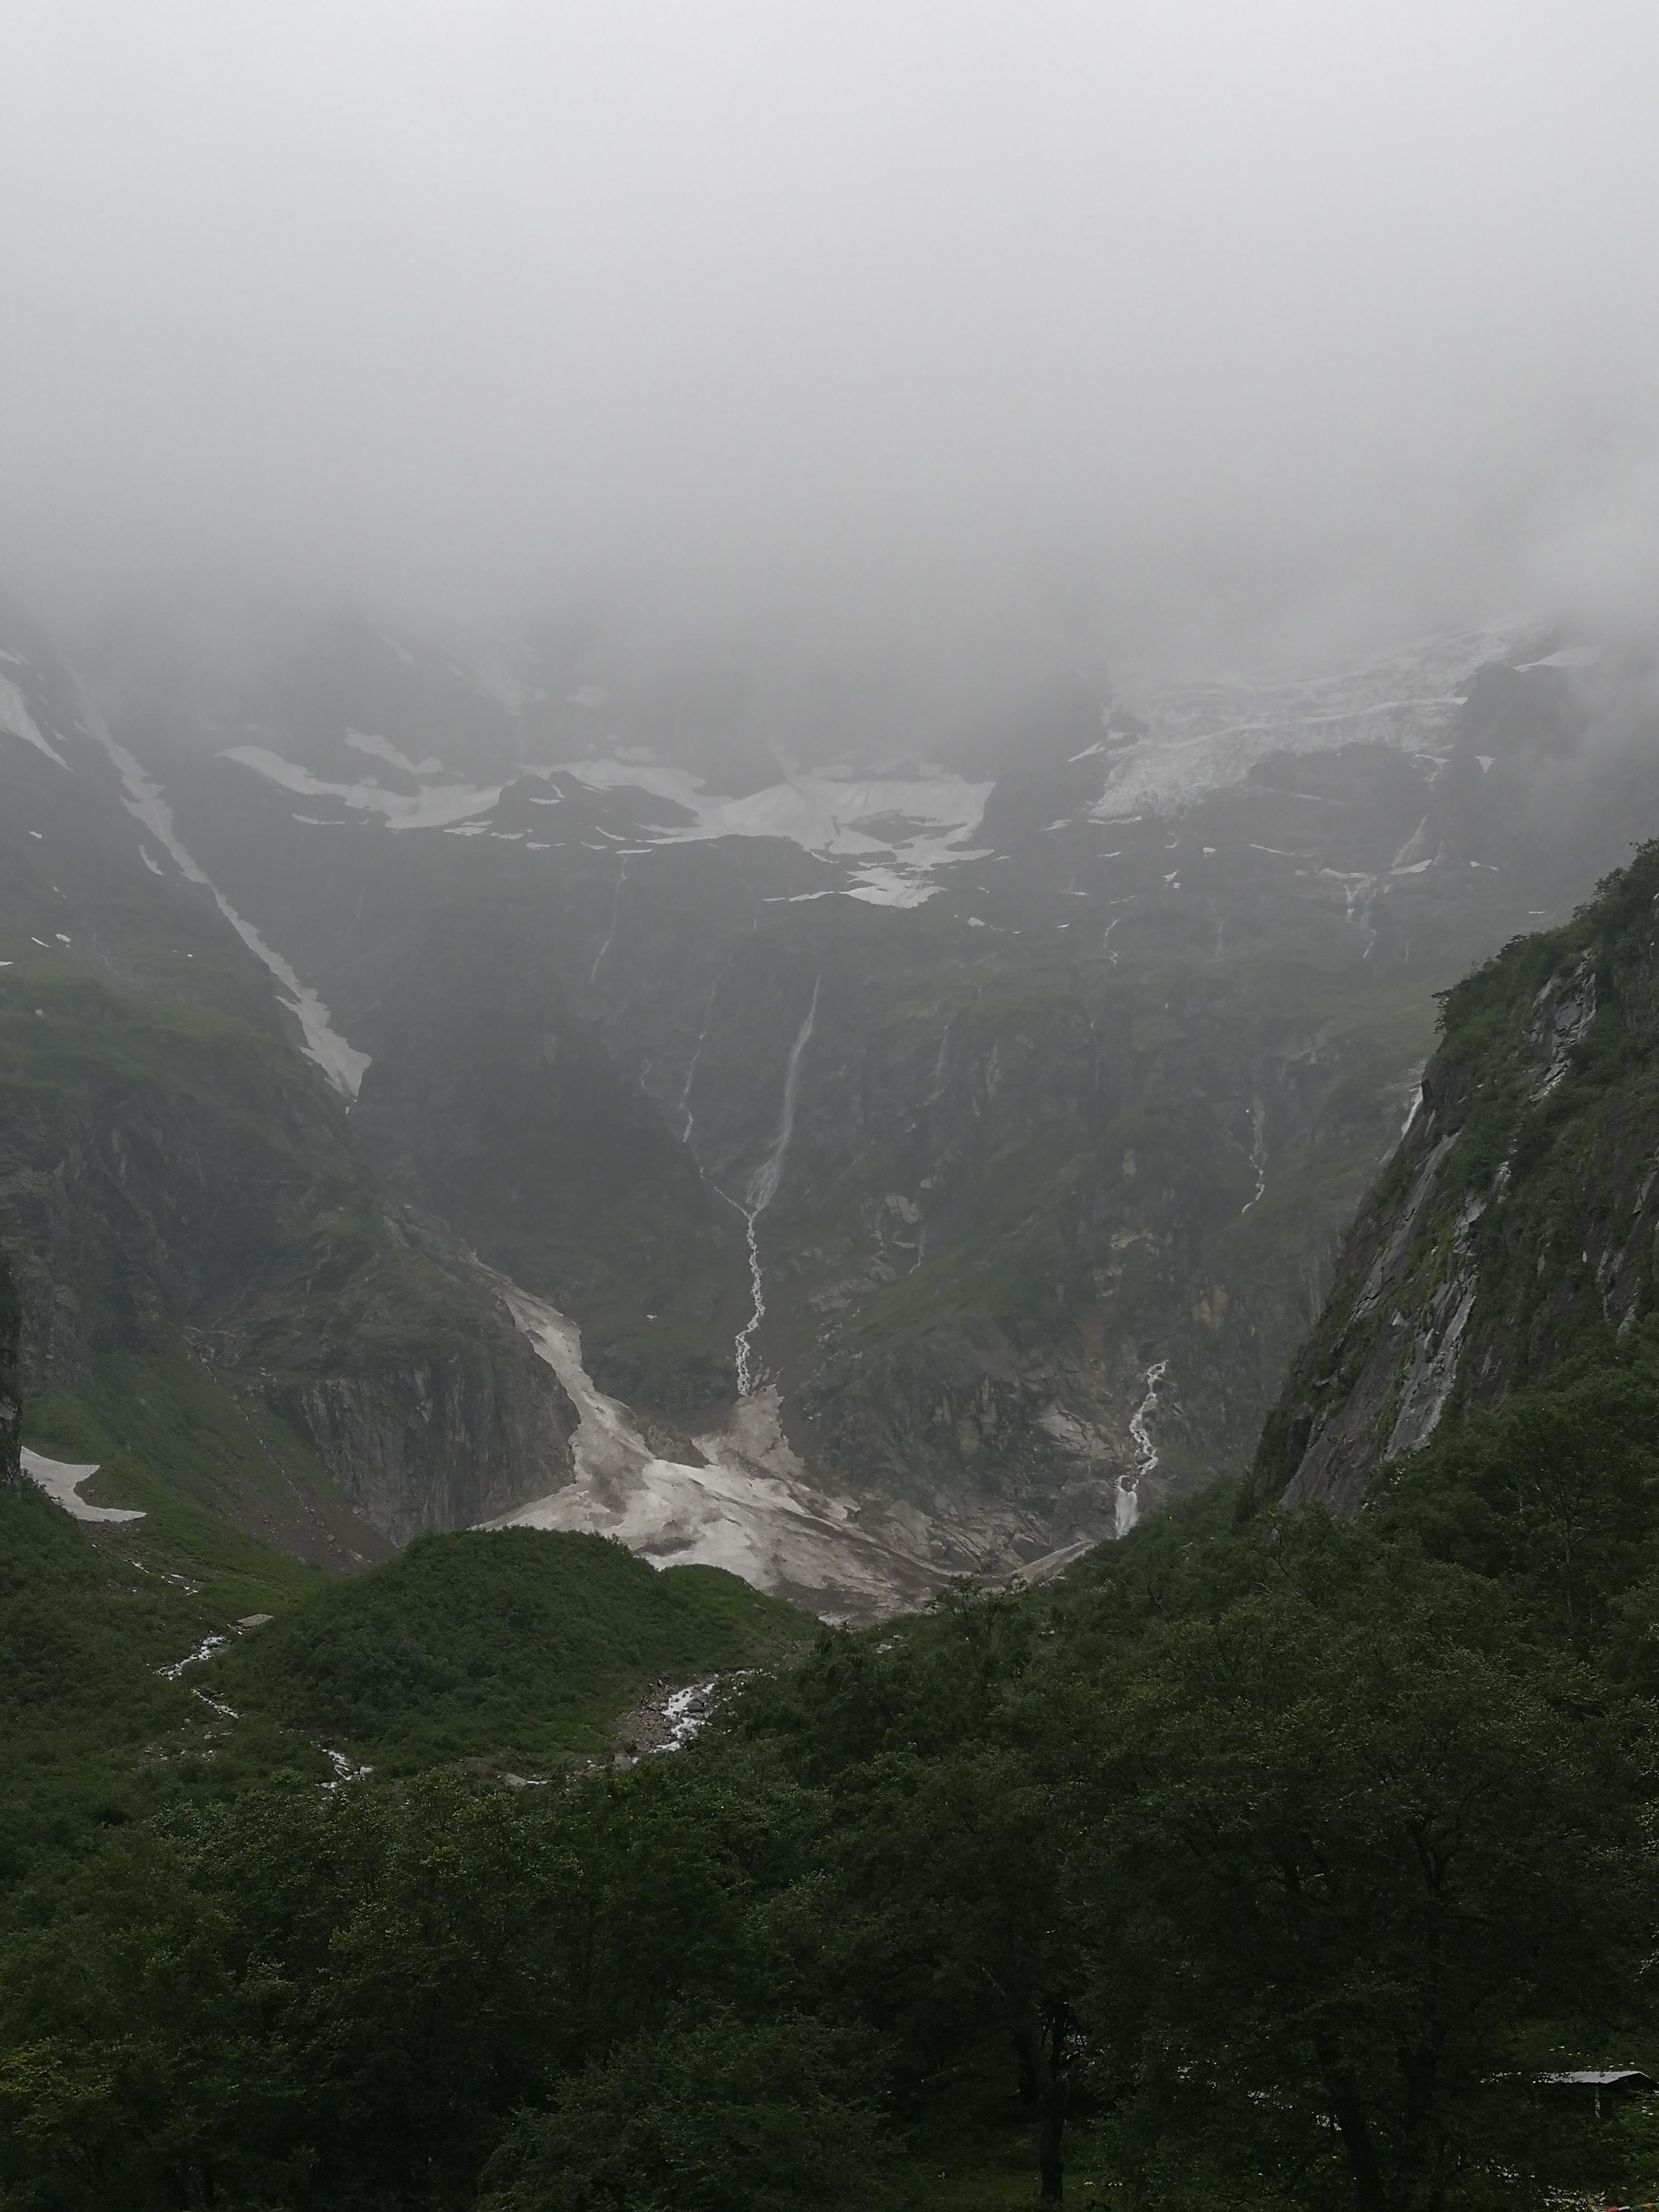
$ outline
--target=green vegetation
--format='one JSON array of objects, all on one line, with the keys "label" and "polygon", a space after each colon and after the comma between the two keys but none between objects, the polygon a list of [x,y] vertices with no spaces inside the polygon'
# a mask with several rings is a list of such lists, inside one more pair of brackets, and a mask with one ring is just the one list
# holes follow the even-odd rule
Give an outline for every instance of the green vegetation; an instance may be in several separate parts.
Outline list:
[{"label": "green vegetation", "polygon": [[[518,1532],[429,1539],[349,1583],[212,1551],[203,1507],[185,1498],[128,1530],[76,1528],[33,1496],[0,1498],[5,1723],[21,1753],[0,1869],[0,2208],[13,2212],[994,2212],[1064,2197],[1133,2212],[1510,2212],[1659,2195],[1659,2121],[1643,2110],[1601,2122],[1549,2086],[1562,2069],[1659,2063],[1654,1957],[1659,1759],[1659,1314],[1613,1325],[1572,1273],[1496,1405],[1455,1407],[1425,1449],[1391,1469],[1354,1525],[1277,1510],[1222,1484],[1035,1590],[948,1589],[923,1615],[795,1645],[796,1616],[707,1570],[653,1571],[605,1541]],[[1656,883],[1613,886],[1599,957],[1622,1014],[1581,1055],[1528,1159],[1510,1151],[1530,1001],[1559,956],[1514,948],[1449,1006],[1446,1083],[1463,1089],[1470,1159],[1512,1162],[1517,1265],[1570,1230],[1654,1149],[1636,950]],[[689,1749],[621,1771],[598,1760],[615,1715],[654,1677],[748,1671]],[[177,1682],[155,1671],[198,1638],[210,1601],[287,1577],[270,1620]],[[96,1389],[45,1412],[63,1441],[120,1442]],[[374,1777],[335,1785],[315,1740],[372,1759]],[[165,1419],[191,1433],[181,1384]]]},{"label": "green vegetation", "polygon": [[[198,1629],[202,1596],[160,1575],[112,1573],[144,1528],[83,1530],[31,1494],[5,1503],[7,1724],[36,1824],[9,1842],[0,2006],[0,2187],[8,2212],[86,2206],[623,2208],[1004,2208],[1060,2191],[1101,2204],[1464,2212],[1536,2203],[1558,2184],[1652,2192],[1654,2131],[1591,2123],[1526,2086],[1535,2069],[1615,2059],[1659,2065],[1659,2027],[1641,1969],[1659,1899],[1647,1838],[1653,1753],[1650,1589],[1659,1571],[1659,1352],[1640,1348],[1615,1372],[1577,1375],[1436,1444],[1360,1528],[1262,1514],[1236,1532],[1232,1493],[1214,1492],[1037,1592],[951,1591],[924,1616],[788,1651],[796,1617],[708,1570],[653,1571],[604,1540],[517,1532],[428,1540],[352,1582],[296,1583],[277,1618],[194,1673],[213,1706],[153,1670]],[[578,1758],[648,1674],[747,1665],[771,1655],[690,1751],[617,1775]],[[375,1779],[325,1790],[317,1734],[375,1755]],[[501,1789],[502,1765],[558,1769],[545,1790]],[[79,1763],[36,1771],[54,1733]]]},{"label": "green vegetation", "polygon": [[810,1624],[795,1610],[718,1570],[694,1565],[658,1571],[614,1541],[599,1536],[512,1529],[418,1538],[394,1560],[351,1581],[328,1584],[216,1664],[223,1693],[239,1710],[245,1702],[392,1772],[410,1772],[467,1758],[540,1773],[575,1756],[604,1750],[616,1713],[663,1675],[677,1680],[742,1669],[778,1657],[799,1643]]},{"label": "green vegetation", "polygon": [[147,1357],[125,1352],[105,1353],[75,1389],[56,1391],[30,1401],[27,1420],[30,1443],[48,1455],[101,1468],[91,1498],[145,1510],[151,1540],[160,1528],[179,1528],[179,1540],[198,1565],[208,1565],[202,1547],[228,1560],[236,1552],[225,1521],[232,1519],[301,1547],[307,1512],[331,1508],[339,1522],[352,1526],[352,1518],[329,1472],[305,1441],[249,1393],[236,1393],[173,1339]]},{"label": "green vegetation", "polygon": [[94,1850],[103,1832],[125,1828],[180,1798],[231,1790],[282,1770],[321,1779],[328,1770],[318,1752],[255,1714],[234,1729],[194,1696],[197,1670],[169,1681],[161,1674],[240,1613],[290,1604],[322,1576],[183,1506],[167,1524],[78,1525],[27,1481],[17,1494],[0,1493],[0,1733],[7,1786],[0,1794],[0,1894]]}]

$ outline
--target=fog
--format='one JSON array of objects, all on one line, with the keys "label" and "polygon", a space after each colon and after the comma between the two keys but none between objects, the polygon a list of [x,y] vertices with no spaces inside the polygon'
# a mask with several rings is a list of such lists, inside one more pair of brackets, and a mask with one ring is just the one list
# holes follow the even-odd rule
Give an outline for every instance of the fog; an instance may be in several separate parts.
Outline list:
[{"label": "fog", "polygon": [[1645,0],[1128,0],[985,5],[985,0],[709,0],[552,6],[482,0],[12,1],[0,146],[0,585],[52,617],[81,619],[104,601],[309,592],[489,625],[576,608],[668,638],[742,641],[819,665],[908,661],[944,669],[1101,659],[1138,677],[1361,651],[1396,635],[1526,614],[1645,623],[1659,570],[1659,15]]}]

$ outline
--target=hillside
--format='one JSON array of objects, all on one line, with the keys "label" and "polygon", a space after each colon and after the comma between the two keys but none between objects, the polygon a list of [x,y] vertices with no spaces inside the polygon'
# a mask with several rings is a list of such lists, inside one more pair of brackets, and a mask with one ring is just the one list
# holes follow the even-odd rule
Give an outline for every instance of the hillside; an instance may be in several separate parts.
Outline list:
[{"label": "hillside", "polygon": [[1659,847],[1648,845],[1561,929],[1518,939],[1444,997],[1440,1044],[1423,1078],[1420,1103],[1404,1141],[1357,1219],[1324,1315],[1296,1362],[1265,1432],[1252,1483],[1256,1498],[1324,1503],[1350,1516],[1375,1496],[1389,1468],[1480,1412],[1574,1377],[1627,1371],[1645,1358],[1655,1312],[1654,1255],[1659,1224]]},{"label": "hillside", "polygon": [[91,1425],[90,1458],[131,1445],[218,1513],[305,1556],[349,1568],[422,1528],[467,1525],[568,1472],[572,1408],[451,1236],[391,1201],[350,1127],[341,1065],[322,1009],[194,866],[165,806],[47,643],[14,616],[0,756],[0,1233],[23,1297],[20,1380],[55,1434]]},{"label": "hillside", "polygon": [[45,1852],[84,1852],[100,1835],[182,1803],[222,1799],[273,1780],[313,1786],[364,1760],[389,1775],[465,1763],[485,1777],[509,1767],[546,1777],[576,1761],[608,1758],[623,1717],[643,1698],[775,1661],[799,1644],[813,1625],[792,1609],[706,1567],[657,1571],[600,1538],[511,1532],[419,1539],[395,1559],[339,1579],[246,1536],[125,1460],[86,1485],[100,1498],[145,1503],[141,1517],[117,1524],[73,1520],[30,1480],[0,1493],[0,1723],[11,1778],[0,1820],[0,1890],[10,1891]]},{"label": "hillside", "polygon": [[[1659,2016],[1650,1984],[1659,1507],[1659,1332],[1625,1251],[1654,1153],[1647,1015],[1659,851],[1646,850],[1563,933],[1514,945],[1450,994],[1425,1109],[1444,1126],[1407,1139],[1363,1211],[1321,1341],[1341,1344],[1381,1252],[1395,1305],[1431,1315],[1477,1212],[1433,1173],[1474,1159],[1516,1256],[1455,1343],[1510,1346],[1510,1366],[1456,1370],[1419,1449],[1377,1459],[1357,1517],[1220,1485],[1150,1518],[1032,1589],[951,1585],[922,1613],[796,1642],[801,1617],[708,1568],[653,1570],[595,1535],[510,1530],[428,1536],[347,1581],[258,1550],[131,1466],[88,1486],[152,1501],[145,1521],[79,1528],[29,1490],[1,1501],[11,1726],[24,1731],[0,1904],[0,2185],[23,2212],[288,2207],[294,2212],[591,2212],[672,2205],[676,2212],[1010,2212],[1033,2198],[1206,2212],[1527,2212],[1546,2202],[1646,2203],[1659,2183],[1659,2128],[1642,2100],[1597,2117],[1584,2070],[1659,2072]],[[675,1757],[605,1759],[642,1688],[706,1670],[749,1674]],[[1536,1262],[1571,1234],[1587,1255],[1555,1285]],[[179,1670],[212,1625],[234,1638]]]},{"label": "hillside", "polygon": [[[270,627],[264,653],[197,667],[136,632],[105,648],[82,681],[191,862],[288,969],[317,1051],[356,1084],[347,1139],[392,1204],[477,1252],[544,1350],[557,1336],[566,1395],[599,1410],[521,1513],[542,1524],[611,1534],[663,1560],[695,1553],[836,1616],[891,1610],[959,1571],[1004,1574],[1083,1547],[1220,1471],[1241,1468],[1332,1276],[1344,1231],[1397,1133],[1432,1040],[1431,997],[1518,929],[1564,913],[1623,852],[1628,820],[1659,805],[1640,668],[1519,632],[1427,639],[1358,667],[1179,687],[1133,702],[1067,678],[910,752],[854,715],[811,744],[756,721],[738,671],[716,697],[573,635],[443,641],[343,611]],[[331,1465],[372,1447],[331,1429]],[[169,889],[173,856],[144,839]]]},{"label": "hillside", "polygon": [[654,1684],[733,1673],[785,1656],[812,1633],[811,1618],[717,1570],[698,1565],[656,1571],[615,1543],[594,1535],[508,1529],[416,1539],[395,1560],[317,1591],[211,1665],[204,1678],[236,1706],[269,1714],[383,1772],[410,1772],[464,1759],[544,1774],[577,1754],[599,1755],[611,1745],[616,1716]]}]

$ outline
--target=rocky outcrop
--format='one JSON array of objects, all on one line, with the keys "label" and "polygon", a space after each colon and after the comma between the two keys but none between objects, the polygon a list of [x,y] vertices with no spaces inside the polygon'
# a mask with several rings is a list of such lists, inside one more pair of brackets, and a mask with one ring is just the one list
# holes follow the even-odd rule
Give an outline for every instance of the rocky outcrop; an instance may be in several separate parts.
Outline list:
[{"label": "rocky outcrop", "polygon": [[312,1072],[277,1039],[228,1021],[204,1027],[167,1006],[82,983],[74,1024],[54,1004],[18,1033],[0,1116],[0,1224],[26,1292],[17,1364],[31,1391],[80,1387],[137,1361],[188,1352],[240,1401],[263,1402],[313,1447],[351,1505],[380,1534],[400,1541],[420,1529],[459,1528],[553,1489],[568,1477],[574,1413],[559,1385],[459,1253],[386,1200],[356,1156],[344,1117]]},{"label": "rocky outcrop", "polygon": [[1441,1047],[1425,1074],[1419,1111],[1351,1234],[1331,1297],[1267,1425],[1253,1474],[1255,1499],[1322,1503],[1345,1516],[1360,1510],[1390,1463],[1418,1449],[1465,1408],[1492,1403],[1587,1347],[1613,1346],[1653,1311],[1659,1238],[1659,846],[1650,846],[1562,931],[1518,939],[1447,997]]}]

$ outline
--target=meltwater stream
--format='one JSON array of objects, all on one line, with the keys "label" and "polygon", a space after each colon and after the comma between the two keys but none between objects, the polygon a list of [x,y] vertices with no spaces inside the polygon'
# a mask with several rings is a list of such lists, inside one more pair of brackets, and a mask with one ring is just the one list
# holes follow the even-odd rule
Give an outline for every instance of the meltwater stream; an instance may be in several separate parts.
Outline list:
[{"label": "meltwater stream", "polygon": [[1115,1507],[1115,1535],[1121,1539],[1137,1524],[1139,1510],[1139,1484],[1157,1469],[1160,1455],[1147,1427],[1148,1418],[1157,1407],[1159,1389],[1168,1371],[1169,1362],[1166,1358],[1151,1364],[1145,1375],[1145,1394],[1140,1406],[1129,1422],[1129,1433],[1138,1453],[1139,1463],[1133,1474],[1119,1477]]},{"label": "meltwater stream", "polygon": [[816,978],[811,1004],[796,1036],[787,1062],[782,1106],[777,1133],[768,1154],[750,1180],[738,1209],[744,1216],[753,1304],[751,1316],[735,1339],[737,1380],[740,1397],[750,1397],[757,1383],[753,1362],[753,1340],[765,1313],[763,1278],[757,1235],[757,1218],[771,1202],[780,1185],[796,1112],[800,1060],[813,1030],[821,985],[821,975]]}]

